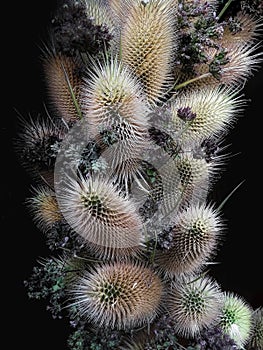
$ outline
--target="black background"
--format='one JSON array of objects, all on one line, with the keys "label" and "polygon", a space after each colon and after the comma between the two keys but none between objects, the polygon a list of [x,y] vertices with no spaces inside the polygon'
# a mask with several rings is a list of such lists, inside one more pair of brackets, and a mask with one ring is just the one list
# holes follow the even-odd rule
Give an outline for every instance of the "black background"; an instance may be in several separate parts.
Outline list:
[{"label": "black background", "polygon": [[[1,149],[2,201],[1,224],[2,269],[1,288],[3,293],[2,302],[5,313],[1,316],[7,330],[2,335],[7,340],[7,348],[48,349],[65,350],[69,327],[65,320],[53,320],[50,313],[45,310],[46,304],[41,301],[29,300],[22,282],[30,275],[37,258],[49,255],[44,238],[33,225],[24,205],[24,200],[28,196],[31,180],[18,162],[13,149],[12,140],[15,135],[17,111],[22,115],[36,115],[43,110],[44,97],[44,83],[39,56],[41,41],[45,36],[47,25],[52,11],[56,5],[55,1],[18,2],[12,1],[9,8],[3,8],[2,17],[6,17],[1,33],[1,51],[2,63],[1,72],[2,82],[1,103],[3,108],[1,117]],[[248,104],[242,116],[228,137],[232,154],[237,154],[228,164],[214,190],[215,198],[220,202],[236,186],[245,179],[243,184],[226,204],[223,210],[227,225],[226,239],[216,259],[220,264],[212,267],[212,274],[221,285],[222,289],[232,291],[243,297],[254,309],[263,304],[262,261],[262,188],[263,179],[261,167],[262,162],[263,70],[261,67],[248,82],[244,90],[245,97],[251,100]]]}]

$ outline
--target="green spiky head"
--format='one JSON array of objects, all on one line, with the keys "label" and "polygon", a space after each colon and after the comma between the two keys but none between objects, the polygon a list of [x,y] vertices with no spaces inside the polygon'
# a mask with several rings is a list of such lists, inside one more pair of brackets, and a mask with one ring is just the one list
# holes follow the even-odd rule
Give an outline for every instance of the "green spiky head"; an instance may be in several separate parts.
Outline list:
[{"label": "green spiky head", "polygon": [[220,320],[220,325],[225,333],[227,333],[240,347],[244,346],[247,342],[251,333],[252,327],[252,310],[249,304],[243,300],[240,296],[235,295],[231,292],[225,292],[223,296],[223,301],[222,314]]}]

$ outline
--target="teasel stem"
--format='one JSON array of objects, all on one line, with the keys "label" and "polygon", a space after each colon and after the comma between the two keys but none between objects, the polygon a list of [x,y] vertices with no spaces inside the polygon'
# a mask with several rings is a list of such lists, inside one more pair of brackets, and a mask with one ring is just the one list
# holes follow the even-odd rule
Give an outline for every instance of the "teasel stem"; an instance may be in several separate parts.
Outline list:
[{"label": "teasel stem", "polygon": [[184,82],[174,86],[173,90],[178,90],[190,84],[191,83],[195,82],[204,78],[211,76],[211,73],[209,72],[204,74],[203,74],[194,78],[188,80]]},{"label": "teasel stem", "polygon": [[234,0],[228,0],[226,4],[224,5],[223,9],[222,9],[217,17],[219,18],[217,19],[220,19],[226,11],[233,1]]},{"label": "teasel stem", "polygon": [[68,86],[70,94],[78,116],[80,120],[83,118],[82,113],[77,100],[73,89],[67,74],[64,66],[62,62],[62,68],[65,76],[66,82]]}]

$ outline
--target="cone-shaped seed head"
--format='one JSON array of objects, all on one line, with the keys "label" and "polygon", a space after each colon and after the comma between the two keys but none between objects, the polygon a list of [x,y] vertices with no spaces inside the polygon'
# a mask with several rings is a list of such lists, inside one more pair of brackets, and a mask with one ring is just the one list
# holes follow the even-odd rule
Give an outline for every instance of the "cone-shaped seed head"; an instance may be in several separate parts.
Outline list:
[{"label": "cone-shaped seed head", "polygon": [[150,0],[146,2],[138,0],[130,1],[124,0],[121,11],[121,19],[122,23],[120,40],[121,52],[121,59],[132,68],[143,84],[144,89],[150,102],[156,101],[162,97],[170,83],[173,60],[173,51],[175,47],[176,40],[175,36],[174,15],[175,8],[173,0]]},{"label": "cone-shaped seed head", "polygon": [[179,213],[176,223],[172,230],[172,240],[171,247],[167,250],[158,253],[156,257],[156,262],[166,274],[173,276],[180,274],[195,273],[204,266],[207,260],[215,253],[222,229],[222,223],[217,212],[212,207],[205,204],[200,204],[198,205],[194,205]]},{"label": "cone-shaped seed head", "polygon": [[44,58],[43,63],[46,80],[47,90],[51,106],[52,106],[57,114],[67,122],[77,120],[81,117],[78,109],[80,104],[80,95],[81,77],[78,71],[79,67],[78,64],[74,58],[62,55],[50,54]]},{"label": "cone-shaped seed head", "polygon": [[[195,91],[188,91],[177,96],[175,100],[171,105],[171,111],[175,129],[178,133],[179,141],[186,146],[188,145],[199,144],[206,139],[212,136],[220,136],[226,133],[235,120],[238,113],[239,113],[244,102],[241,97],[237,96],[237,92],[230,89],[219,87],[205,87]],[[188,107],[196,115],[194,119],[186,123],[178,114],[178,111]]]},{"label": "cone-shaped seed head", "polygon": [[56,223],[60,221],[63,217],[60,211],[58,203],[55,194],[55,192],[48,187],[40,186],[36,188],[35,187],[34,192],[32,197],[28,198],[27,203],[29,210],[33,216],[33,220],[40,229],[45,232],[49,229]]},{"label": "cone-shaped seed head", "polygon": [[168,306],[170,315],[175,321],[175,332],[185,337],[193,337],[199,333],[204,327],[208,327],[215,323],[219,315],[221,303],[221,292],[218,284],[209,277],[197,276],[189,278],[184,278],[175,282],[170,292],[169,302]]},{"label": "cone-shaped seed head", "polygon": [[112,264],[107,264],[96,267],[94,271],[85,273],[75,286],[72,286],[72,292],[74,303],[82,316],[101,327],[107,327],[123,329],[138,326],[151,321],[157,315],[162,297],[162,284],[160,278],[149,268],[139,264],[125,263],[116,263]]},{"label": "cone-shaped seed head", "polygon": [[248,340],[251,333],[252,327],[252,309],[242,297],[238,296],[231,292],[225,292],[223,295],[223,299],[222,314],[219,323],[225,333],[226,333],[235,341],[237,345],[241,347],[246,344]]},{"label": "cone-shaped seed head", "polygon": [[127,252],[137,249],[143,243],[142,228],[142,222],[132,201],[122,195],[112,183],[105,178],[92,176],[86,179],[82,178],[78,180],[71,178],[69,181],[68,186],[59,197],[59,202],[61,211],[71,227],[87,241],[87,245],[90,242],[98,248],[100,247],[107,256],[110,247],[114,252],[121,248],[128,248]]}]

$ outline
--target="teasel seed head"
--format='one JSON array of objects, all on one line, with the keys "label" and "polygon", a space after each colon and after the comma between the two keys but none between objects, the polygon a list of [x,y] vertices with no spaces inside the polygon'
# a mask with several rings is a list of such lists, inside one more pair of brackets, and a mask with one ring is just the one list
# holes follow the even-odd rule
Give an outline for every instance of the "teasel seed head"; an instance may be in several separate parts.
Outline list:
[{"label": "teasel seed head", "polygon": [[238,346],[242,347],[247,343],[249,338],[251,334],[252,326],[252,309],[250,305],[240,296],[236,295],[232,292],[224,292],[222,296],[223,303],[219,323],[220,326],[226,334],[227,334],[235,341]]},{"label": "teasel seed head", "polygon": [[208,162],[203,158],[196,157],[194,153],[189,151],[185,151],[180,153],[175,159],[175,168],[174,170],[178,177],[178,188],[180,188],[182,195],[182,199],[188,199],[188,201],[191,196],[194,199],[201,199],[206,197],[207,192],[210,188],[213,181],[213,176],[215,176],[217,171],[218,165],[216,161],[212,162]]},{"label": "teasel seed head", "polygon": [[148,105],[140,83],[129,68],[118,61],[117,57],[112,56],[104,58],[104,63],[93,61],[91,66],[87,72],[87,76],[83,79],[85,83],[82,88],[82,105],[84,112],[84,116],[91,126],[94,138],[99,133],[100,129],[111,127],[114,122],[114,117],[119,115],[121,119],[126,120],[134,129],[135,134],[144,133],[147,129],[148,125],[147,120],[147,114],[150,110]]},{"label": "teasel seed head", "polygon": [[114,37],[116,29],[115,28],[116,26],[114,22],[114,18],[112,16],[111,9],[109,5],[108,1],[100,0],[85,0],[85,4],[87,17],[93,20],[94,25],[105,27],[108,29],[109,33],[112,37]]},{"label": "teasel seed head", "polygon": [[81,176],[78,178],[70,177],[65,187],[57,196],[61,211],[69,224],[87,243],[90,248],[94,247],[96,254],[104,258],[114,258],[117,253],[122,254],[125,252],[131,254],[143,248],[143,239],[142,221],[133,202],[129,198],[124,196],[110,180],[103,176],[91,176],[85,178]]},{"label": "teasel seed head", "polygon": [[223,224],[219,214],[213,206],[203,203],[196,205],[192,205],[185,209],[179,212],[176,222],[171,232],[172,240],[169,249],[167,249],[157,252],[155,261],[165,275],[171,276],[176,276],[182,274],[189,274],[198,273],[206,267],[206,263],[214,256],[221,238],[223,228]]},{"label": "teasel seed head", "polygon": [[[228,22],[224,29],[224,32],[221,41],[221,45],[231,50],[232,47],[237,46],[252,45],[259,40],[260,35],[262,32],[262,27],[263,23],[261,18],[242,12],[244,11],[239,11],[232,19],[232,20]],[[239,27],[235,28],[235,23]]]},{"label": "teasel seed head", "polygon": [[124,0],[121,5],[121,9],[119,10],[121,23],[120,36],[118,47],[121,47],[120,59],[131,68],[142,82],[144,90],[150,103],[154,103],[162,99],[167,90],[172,85],[172,69],[174,57],[174,50],[176,46],[175,15],[176,7],[173,0],[159,0],[139,1],[141,0],[130,1]]},{"label": "teasel seed head", "polygon": [[263,307],[261,306],[259,307],[253,311],[252,316],[252,330],[249,338],[248,347],[253,349],[254,350],[262,350],[263,348]]},{"label": "teasel seed head", "polygon": [[66,134],[67,130],[60,120],[51,120],[49,117],[45,118],[39,115],[33,118],[31,115],[28,119],[22,117],[18,119],[19,123],[19,129],[14,141],[14,148],[21,163],[36,182],[41,183],[45,182],[45,183],[53,187],[54,177],[53,172],[57,153],[59,149],[60,145]]},{"label": "teasel seed head", "polygon": [[80,89],[82,81],[81,72],[83,68],[78,58],[73,56],[68,56],[50,51],[43,56],[43,66],[49,102],[51,107],[58,117],[62,118],[68,123],[75,122],[81,118],[80,102]]},{"label": "teasel seed head", "polygon": [[[234,89],[219,86],[217,87],[211,87],[209,86],[194,90],[183,92],[177,95],[171,105],[172,120],[174,124],[174,128],[176,132],[175,137],[181,143],[183,147],[193,147],[196,145],[200,144],[206,139],[214,136],[218,137],[226,134],[233,125],[237,118],[237,116],[242,110],[244,103],[242,96],[238,96],[238,91]],[[195,115],[192,121],[184,122],[178,113],[181,109],[186,107],[190,108]]]},{"label": "teasel seed head", "polygon": [[220,314],[221,300],[221,291],[218,283],[208,276],[197,275],[185,278],[176,279],[169,293],[169,301],[167,304],[169,315],[175,320],[174,331],[179,335],[188,338],[192,338],[199,334],[201,330],[207,328],[216,323]]},{"label": "teasel seed head", "polygon": [[55,224],[62,220],[63,217],[60,211],[58,203],[56,197],[55,192],[49,187],[42,185],[37,187],[33,188],[32,192],[33,192],[31,197],[27,199],[26,203],[36,225],[41,231],[46,232]]},{"label": "teasel seed head", "polygon": [[[121,182],[125,181],[137,171],[139,165],[138,161],[148,146],[148,123],[147,116],[149,112],[149,107],[139,82],[129,69],[120,62],[118,62],[116,57],[111,56],[109,59],[105,58],[104,64],[98,63],[94,63],[82,88],[82,107],[85,119],[89,125],[91,137],[99,139],[104,151],[103,156],[107,161],[110,169],[119,177]],[[103,137],[108,134],[113,136],[114,141],[109,145],[103,145]]]},{"label": "teasel seed head", "polygon": [[153,320],[158,314],[162,297],[163,289],[162,283],[160,279],[151,268],[147,267],[140,263],[122,262],[117,262],[95,266],[94,270],[83,274],[77,283],[71,287],[71,292],[73,303],[77,308],[82,317],[101,327],[107,327],[121,329],[127,329],[142,325]]},{"label": "teasel seed head", "polygon": [[245,84],[249,78],[253,76],[254,72],[259,68],[262,61],[262,52],[259,51],[260,43],[256,43],[258,44],[251,45],[237,46],[228,51],[227,55],[229,62],[225,64],[222,68],[220,83],[224,84],[226,86],[241,86]]},{"label": "teasel seed head", "polygon": [[[219,79],[215,78],[212,74],[196,82],[197,83],[190,84],[189,89],[201,88],[205,86],[209,86],[215,88],[219,86],[223,86],[231,88],[243,86],[249,78],[253,76],[254,72],[259,68],[262,61],[262,52],[259,51],[260,43],[239,45],[233,43],[232,47],[228,49],[228,48],[225,49],[227,62],[221,66]],[[209,74],[209,65],[201,64],[196,69],[197,75],[202,75]],[[212,49],[212,53],[210,57],[210,65],[212,62],[218,53],[218,52]]]}]

